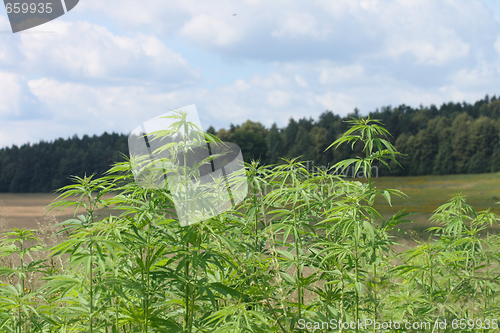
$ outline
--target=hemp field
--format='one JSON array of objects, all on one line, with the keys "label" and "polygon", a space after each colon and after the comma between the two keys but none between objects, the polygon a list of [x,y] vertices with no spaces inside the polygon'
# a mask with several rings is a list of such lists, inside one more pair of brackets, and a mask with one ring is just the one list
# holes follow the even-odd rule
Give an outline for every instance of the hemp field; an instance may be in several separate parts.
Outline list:
[{"label": "hemp field", "polygon": [[[431,225],[428,221],[435,209],[450,199],[460,190],[466,196],[467,202],[479,211],[489,208],[496,214],[500,214],[500,205],[496,203],[500,201],[500,174],[496,173],[483,174],[454,175],[434,176],[396,177],[382,177],[374,179],[374,185],[380,189],[386,189],[391,188],[400,190],[406,194],[408,198],[393,197],[392,207],[380,200],[376,201],[375,206],[385,218],[403,209],[416,214],[409,218],[416,223],[403,225],[403,229],[407,231],[413,230],[420,234]],[[48,210],[47,205],[56,199],[57,195],[48,193],[0,193],[0,223],[2,227],[10,228],[15,227],[19,228],[36,229],[42,226],[53,225],[56,221],[60,222],[72,217],[73,211],[68,208],[59,214],[59,210],[54,210],[47,214]],[[79,209],[78,214],[84,213],[83,209]]]}]

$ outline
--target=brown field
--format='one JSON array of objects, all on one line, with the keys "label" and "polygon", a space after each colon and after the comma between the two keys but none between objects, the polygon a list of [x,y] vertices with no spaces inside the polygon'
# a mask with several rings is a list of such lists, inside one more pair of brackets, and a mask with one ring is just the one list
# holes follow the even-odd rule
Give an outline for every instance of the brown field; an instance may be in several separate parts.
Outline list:
[{"label": "brown field", "polygon": [[[17,228],[36,229],[57,223],[73,217],[74,208],[67,208],[62,211],[58,207],[49,212],[49,205],[57,198],[57,194],[43,193],[0,193],[0,225],[4,228],[10,229],[15,227]],[[84,208],[79,208],[76,214],[81,214],[85,212]],[[102,210],[100,214],[109,214],[110,210]]]}]

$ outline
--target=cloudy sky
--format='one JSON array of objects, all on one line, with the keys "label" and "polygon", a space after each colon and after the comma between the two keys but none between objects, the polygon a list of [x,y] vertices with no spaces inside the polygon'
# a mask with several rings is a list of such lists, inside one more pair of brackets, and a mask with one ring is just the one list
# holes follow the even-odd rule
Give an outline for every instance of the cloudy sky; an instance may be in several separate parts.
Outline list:
[{"label": "cloudy sky", "polygon": [[74,9],[58,19],[27,31],[13,34],[4,7],[0,11],[0,147],[85,134],[93,135],[108,132],[128,133],[142,122],[175,108],[195,104],[205,130],[211,124],[217,129],[250,119],[268,126],[275,122],[284,127],[290,118],[317,117],[327,109],[344,116],[357,107],[363,115],[381,106],[405,104],[415,107],[452,101],[471,103],[487,95],[500,95],[500,1],[496,0],[240,0],[149,0],[123,0],[117,1],[81,0]]}]

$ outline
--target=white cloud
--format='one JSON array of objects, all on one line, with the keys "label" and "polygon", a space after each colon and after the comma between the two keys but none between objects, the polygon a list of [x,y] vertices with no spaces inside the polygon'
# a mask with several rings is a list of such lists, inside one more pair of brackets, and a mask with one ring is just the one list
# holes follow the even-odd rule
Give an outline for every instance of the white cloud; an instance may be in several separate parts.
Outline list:
[{"label": "white cloud", "polygon": [[294,77],[296,82],[299,86],[304,88],[308,86],[307,81],[302,77],[298,75],[294,75],[296,76]]},{"label": "white cloud", "polygon": [[115,3],[98,0],[86,0],[79,3],[71,13],[73,15],[78,14],[82,15],[89,12],[94,12],[99,14],[108,19],[112,19],[118,22],[124,30],[135,30],[142,27],[149,27],[153,26],[159,32],[168,32],[179,23],[179,20],[185,19],[187,15],[183,2],[177,2],[156,0],[150,1],[121,0],[119,4]]},{"label": "white cloud", "polygon": [[[500,86],[500,25],[489,11],[477,0],[317,0],[306,2],[295,0],[260,1],[250,0],[237,2],[226,0],[147,1],[123,0],[118,4],[94,0],[81,1],[72,13],[39,28],[58,33],[6,35],[0,37],[0,74],[4,80],[0,84],[0,145],[5,144],[12,133],[19,132],[17,139],[34,141],[79,133],[126,132],[146,120],[173,108],[196,103],[203,124],[226,128],[230,123],[239,124],[248,119],[285,126],[289,118],[316,117],[327,108],[344,116],[357,106],[363,114],[383,105],[414,105],[466,100],[471,102],[487,93],[498,94]],[[0,28],[9,30],[8,22],[0,14]]]},{"label": "white cloud", "polygon": [[259,74],[255,75],[250,79],[250,83],[255,86],[268,90],[273,89],[279,87],[288,86],[290,83],[290,79],[281,74],[276,72],[273,72],[266,76],[263,76]]},{"label": "white cloud", "polygon": [[67,22],[63,20],[56,20],[49,23],[51,28],[58,33],[50,34],[19,34],[16,38],[0,39],[2,46],[0,54],[0,65],[26,72],[36,73],[40,75],[57,78],[86,79],[94,79],[120,83],[161,81],[172,86],[186,84],[196,78],[197,74],[182,56],[172,51],[155,36],[136,33],[134,37],[114,35],[106,27],[86,22]]},{"label": "white cloud", "polygon": [[288,106],[290,101],[290,95],[286,92],[278,90],[274,90],[268,93],[268,95],[267,100],[270,106],[274,107],[275,108]]},{"label": "white cloud", "polygon": [[240,37],[236,31],[226,22],[222,20],[202,14],[194,17],[184,25],[180,31],[180,34],[200,44],[210,43],[216,46],[226,46],[239,41]]},{"label": "white cloud", "polygon": [[321,95],[315,97],[318,102],[322,105],[324,109],[335,110],[337,114],[341,114],[345,116],[349,112],[353,110],[356,106],[354,99],[352,97],[342,93],[327,92]]},{"label": "white cloud", "polygon": [[250,87],[251,86],[242,79],[237,79],[234,85],[237,90],[241,92],[247,91]]},{"label": "white cloud", "polygon": [[379,8],[379,1],[377,0],[361,0],[359,4],[360,4],[360,7],[367,11],[378,12]]},{"label": "white cloud", "polygon": [[326,39],[330,31],[329,27],[321,27],[317,19],[309,13],[305,12],[293,12],[285,14],[285,18],[278,23],[278,28],[270,34],[271,36],[280,38],[285,37],[289,37],[293,38],[300,37],[310,37],[322,41]]},{"label": "white cloud", "polygon": [[1,72],[0,75],[1,78],[0,83],[0,114],[2,117],[12,115],[18,115],[20,111],[19,109],[19,105],[22,98],[22,93],[21,78],[17,75],[11,73]]},{"label": "white cloud", "polygon": [[338,85],[343,84],[348,84],[359,83],[359,80],[364,78],[364,71],[363,66],[359,65],[353,65],[337,67],[331,65],[327,65],[320,68],[318,81],[323,85],[329,85],[334,84]]},{"label": "white cloud", "polygon": [[334,60],[347,64],[354,59],[370,59],[387,56],[398,59],[406,54],[412,55],[415,59],[405,61],[430,65],[438,65],[476,53],[485,53],[477,48],[478,40],[488,38],[491,29],[498,31],[497,22],[491,12],[480,1],[460,0],[410,0],[390,1],[368,0],[317,0],[309,2],[282,0],[272,2],[250,1],[209,0],[202,2],[191,0],[176,2],[158,0],[138,3],[134,0],[122,0],[119,7],[107,2],[89,0],[79,7],[81,12],[94,12],[114,18],[125,31],[142,27],[149,29],[165,37],[180,36],[205,51],[219,55],[226,59],[250,59],[267,62],[273,61]]},{"label": "white cloud", "polygon": [[129,126],[133,127],[139,121],[149,116],[153,117],[161,113],[169,105],[175,107],[174,102],[179,102],[175,98],[177,92],[173,91],[157,92],[153,89],[141,86],[105,87],[96,87],[84,84],[61,82],[49,79],[30,80],[28,84],[33,94],[53,112],[53,117],[51,121],[59,122],[74,123],[94,129],[99,128],[103,131],[107,128],[126,131]]},{"label": "white cloud", "polygon": [[23,76],[18,74],[0,71],[0,119],[9,121],[26,119],[29,118],[37,118],[41,117],[44,110],[43,106],[39,102],[29,89],[27,85],[27,81]]},{"label": "white cloud", "polygon": [[406,36],[394,36],[392,40],[388,41],[388,55],[394,58],[398,58],[402,55],[408,53],[416,57],[418,64],[442,65],[452,60],[458,59],[467,56],[471,48],[469,44],[462,42],[454,32],[449,30],[444,30],[438,29],[435,33],[434,41],[427,37],[420,40],[416,39],[408,41]]}]

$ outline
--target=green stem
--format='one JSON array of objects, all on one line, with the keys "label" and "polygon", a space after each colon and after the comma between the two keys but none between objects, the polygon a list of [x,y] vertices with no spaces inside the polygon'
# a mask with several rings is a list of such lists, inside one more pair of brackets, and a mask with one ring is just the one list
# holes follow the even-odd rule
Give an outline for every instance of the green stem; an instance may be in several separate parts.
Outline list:
[{"label": "green stem", "polygon": [[[192,329],[192,323],[190,319],[191,317],[190,311],[193,311],[190,307],[190,294],[189,271],[190,260],[189,258],[189,238],[186,238],[185,249],[185,253],[188,253],[188,256],[185,263],[185,279],[186,283],[185,296],[185,332],[191,333]],[[188,198],[187,191],[189,183],[188,175],[187,171],[187,150],[185,147],[183,156],[184,162],[184,173],[185,195],[185,216],[187,214],[188,204],[187,206]],[[187,123],[184,128],[184,135],[188,135],[188,129]],[[190,230],[188,225],[186,228],[187,232],[186,236],[188,235]]]},{"label": "green stem", "polygon": [[[372,190],[371,173],[371,161],[368,165],[369,169],[367,170],[366,175],[368,179],[369,190],[371,191]],[[369,154],[368,150],[367,148],[366,155],[366,160],[368,160]]]},{"label": "green stem", "polygon": [[430,297],[432,303],[433,301],[433,266],[432,257],[429,253],[430,265]]},{"label": "green stem", "polygon": [[[378,308],[377,303],[377,274],[376,265],[374,261],[373,265],[373,269],[374,289],[374,322],[378,321],[377,320],[377,312]],[[373,331],[374,333],[375,331],[375,326],[374,324]]]},{"label": "green stem", "polygon": [[90,245],[90,306],[89,325],[89,329],[90,333],[93,333],[93,266],[93,262],[92,258],[93,254],[92,233],[91,232]]},{"label": "green stem", "polygon": [[[359,275],[358,250],[359,244],[358,245],[359,238],[358,240],[359,234],[359,225],[358,221],[356,221],[355,242],[355,322],[358,323],[359,315],[359,298],[358,289]],[[356,323],[356,333],[360,330],[358,330],[358,325]]]},{"label": "green stem", "polygon": [[[344,272],[342,263],[340,268],[341,276],[341,295],[340,314],[340,322],[342,322],[344,317]],[[342,333],[343,327],[342,325],[338,333]]]},{"label": "green stem", "polygon": [[254,188],[254,193],[253,197],[254,201],[255,217],[255,251],[257,251],[258,245],[258,223],[257,204],[256,191]]},{"label": "green stem", "polygon": [[151,223],[148,223],[147,235],[146,252],[146,264],[145,268],[146,282],[146,295],[144,311],[144,329],[145,333],[148,333],[149,315],[149,309],[150,287],[150,274],[149,249],[151,229]]},{"label": "green stem", "polygon": [[[185,263],[185,266],[184,275],[186,283],[185,292],[185,313],[184,317],[185,327],[185,332],[191,332],[190,323],[190,305],[190,301],[189,296],[190,292],[189,277],[189,265],[190,263],[188,258]],[[189,243],[186,240],[185,249],[183,249],[187,252],[188,250]]]},{"label": "green stem", "polygon": [[93,221],[94,219],[93,214],[95,207],[95,202],[93,207],[92,200],[92,192],[87,193],[87,197],[89,204],[89,208],[88,212],[90,216],[89,222],[91,230],[90,235],[90,291],[90,306],[89,327],[89,333],[93,333],[93,229],[92,231],[93,225]]},{"label": "green stem", "polygon": [[118,324],[118,315],[119,307],[118,298],[115,298],[115,327],[117,332],[119,327]]},{"label": "green stem", "polygon": [[[23,250],[23,243],[24,242],[20,241],[21,245],[20,244],[21,248],[20,252],[21,254],[21,269],[22,273],[21,278],[22,288],[21,293],[24,297],[25,291],[25,282],[24,273],[25,275],[24,269]],[[19,332],[23,331],[22,330],[22,316],[21,307],[19,307],[18,317],[19,319]],[[23,300],[20,300],[20,304],[22,301]]]},{"label": "green stem", "polygon": [[[283,311],[283,315],[286,319],[287,315],[287,308],[285,302],[285,297],[283,287],[283,281],[280,272],[280,268],[278,260],[278,253],[276,249],[276,237],[274,231],[272,220],[270,220],[269,223],[270,237],[271,247],[273,255],[272,262],[276,273],[276,277],[280,292],[280,301]],[[261,209],[264,221],[264,225],[267,225],[267,220],[263,202],[261,200]],[[262,199],[264,196],[262,191],[259,186],[259,191]],[[283,330],[284,330],[283,326],[277,321],[278,323]],[[270,303],[266,300],[266,305]],[[274,313],[271,308],[270,308],[273,313]]]},{"label": "green stem", "polygon": [[300,261],[299,240],[295,210],[295,208],[293,212],[294,234],[294,242],[296,254],[296,259],[297,277],[297,281],[298,303],[298,317],[302,319],[301,311],[301,307],[303,300],[301,281],[302,274],[301,273]]},{"label": "green stem", "polygon": [[[471,247],[472,247],[472,251],[471,270],[471,274],[472,278],[471,280],[474,285],[475,269],[475,249],[474,242],[472,242]],[[472,300],[473,300],[471,305],[472,307],[470,317],[473,321],[474,319],[474,312],[475,294],[475,288],[473,288],[472,291]]]},{"label": "green stem", "polygon": [[[195,301],[198,290],[197,290],[195,285],[191,290],[191,301],[190,310],[189,325],[190,323],[189,332],[193,331],[192,330],[192,328],[194,319],[195,311],[194,312],[195,306]],[[195,284],[198,279],[198,270],[194,270],[193,275],[194,273],[194,278]],[[198,243],[198,248],[196,253],[199,254],[201,250],[200,245],[201,247],[201,242]]]}]

